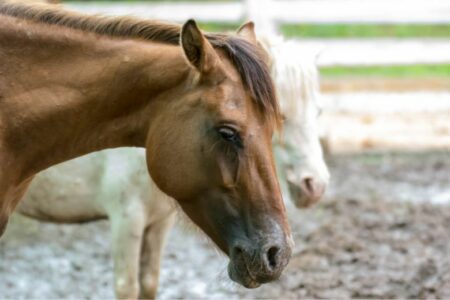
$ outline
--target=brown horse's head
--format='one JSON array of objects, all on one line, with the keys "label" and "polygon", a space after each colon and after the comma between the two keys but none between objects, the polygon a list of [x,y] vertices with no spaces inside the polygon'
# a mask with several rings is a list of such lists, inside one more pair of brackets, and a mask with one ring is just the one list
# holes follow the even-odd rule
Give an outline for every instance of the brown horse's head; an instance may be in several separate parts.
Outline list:
[{"label": "brown horse's head", "polygon": [[188,77],[176,99],[172,99],[150,128],[147,147],[148,166],[153,179],[164,192],[176,199],[186,213],[231,259],[228,269],[231,279],[249,288],[277,279],[291,256],[291,236],[275,170],[271,144],[272,135],[278,123],[278,109],[273,86],[264,57],[254,38],[252,22],[243,26],[237,36],[213,34],[203,35],[193,20],[188,22],[181,28],[181,48],[185,56],[185,63],[191,66]]}]

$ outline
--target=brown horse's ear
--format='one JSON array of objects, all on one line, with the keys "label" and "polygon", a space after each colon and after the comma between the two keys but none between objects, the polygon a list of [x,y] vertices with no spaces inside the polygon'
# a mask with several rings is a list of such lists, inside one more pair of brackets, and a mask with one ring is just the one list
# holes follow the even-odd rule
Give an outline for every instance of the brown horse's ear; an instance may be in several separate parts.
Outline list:
[{"label": "brown horse's ear", "polygon": [[238,35],[249,41],[254,44],[256,44],[258,43],[255,31],[255,26],[254,22],[250,21],[241,25],[237,32]]},{"label": "brown horse's ear", "polygon": [[218,58],[213,48],[209,42],[204,36],[198,27],[194,20],[190,19],[183,26],[181,32],[181,45],[188,60],[196,69],[202,73],[207,73],[211,71],[215,65]]}]

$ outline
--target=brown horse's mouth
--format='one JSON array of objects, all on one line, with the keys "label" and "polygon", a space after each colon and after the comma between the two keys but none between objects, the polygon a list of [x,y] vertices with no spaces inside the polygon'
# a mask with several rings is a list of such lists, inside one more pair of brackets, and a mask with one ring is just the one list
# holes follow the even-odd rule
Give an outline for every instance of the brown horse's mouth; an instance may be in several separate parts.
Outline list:
[{"label": "brown horse's mouth", "polygon": [[228,273],[231,280],[242,285],[247,288],[252,289],[257,288],[262,284],[259,282],[253,277],[248,269],[247,265],[244,263],[244,267],[239,270],[237,270],[236,265],[236,264],[231,261],[230,262],[228,266]]}]

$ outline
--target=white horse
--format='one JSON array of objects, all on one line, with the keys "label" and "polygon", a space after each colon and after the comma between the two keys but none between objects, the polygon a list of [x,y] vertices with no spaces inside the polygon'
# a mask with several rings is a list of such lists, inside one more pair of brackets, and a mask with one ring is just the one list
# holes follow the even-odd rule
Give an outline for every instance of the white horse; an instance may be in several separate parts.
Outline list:
[{"label": "white horse", "polygon": [[[147,173],[143,149],[124,148],[99,152],[64,163],[40,173],[34,180],[25,198],[17,208],[20,213],[37,219],[63,223],[92,221],[107,218],[111,221],[112,240],[115,280],[115,291],[117,298],[155,298],[158,284],[160,259],[165,237],[173,222],[175,211],[175,204],[152,183]],[[303,57],[297,46],[289,42],[264,42],[270,54],[274,58],[272,66],[273,74],[279,93],[282,111],[285,117],[284,135],[274,139],[275,153],[280,180],[285,194],[285,198],[289,198],[299,207],[307,206],[317,201],[322,195],[328,182],[328,171],[324,162],[317,129],[318,103],[318,76],[313,57]]]},{"label": "white horse", "polygon": [[284,121],[283,136],[276,138],[274,145],[275,155],[280,182],[282,186],[284,199],[289,199],[298,207],[306,207],[318,201],[324,193],[330,177],[329,172],[323,157],[323,153],[319,138],[318,117],[321,111],[320,91],[318,69],[316,65],[317,54],[309,52],[305,52],[300,44],[294,41],[284,41],[281,37],[274,36],[260,39],[273,60],[272,65],[272,76],[276,86]]}]

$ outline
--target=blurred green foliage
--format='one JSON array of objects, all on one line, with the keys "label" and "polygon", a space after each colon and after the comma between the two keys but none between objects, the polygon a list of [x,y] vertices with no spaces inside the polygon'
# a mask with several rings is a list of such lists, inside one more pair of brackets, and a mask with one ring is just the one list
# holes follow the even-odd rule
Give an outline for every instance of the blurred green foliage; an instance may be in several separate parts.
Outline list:
[{"label": "blurred green foliage", "polygon": [[210,32],[219,32],[236,31],[239,27],[245,21],[243,21],[239,23],[223,22],[199,22],[199,26],[200,26],[202,30]]},{"label": "blurred green foliage", "polygon": [[[450,24],[424,25],[426,24],[398,24],[394,25],[376,24],[280,24],[280,32],[287,37],[318,38],[426,38],[450,38]],[[204,22],[200,24],[205,31],[225,31],[234,30],[239,27],[239,23],[213,22]]]},{"label": "blurred green foliage", "polygon": [[426,37],[433,38],[441,37],[446,38],[450,38],[450,24],[438,24],[434,25],[422,24],[352,24],[322,24],[318,25],[306,24],[282,24],[281,29],[282,33],[287,37],[305,37],[328,38],[378,38],[382,37],[391,38],[422,38]]},{"label": "blurred green foliage", "polygon": [[442,64],[438,65],[409,65],[387,66],[364,66],[350,67],[346,66],[326,67],[322,67],[320,70],[321,75],[325,77],[342,77],[346,76],[351,77],[386,77],[417,78],[431,77],[448,78],[450,79],[450,64]]}]

